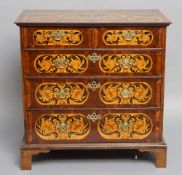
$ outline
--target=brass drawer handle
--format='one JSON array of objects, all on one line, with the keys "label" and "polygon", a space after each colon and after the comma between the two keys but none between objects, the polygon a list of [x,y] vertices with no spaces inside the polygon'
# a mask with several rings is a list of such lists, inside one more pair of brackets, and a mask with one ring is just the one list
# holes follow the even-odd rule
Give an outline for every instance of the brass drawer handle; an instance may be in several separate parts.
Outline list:
[{"label": "brass drawer handle", "polygon": [[52,36],[54,40],[59,41],[63,40],[64,36],[65,36],[65,32],[58,30],[54,31],[51,32],[51,36]]},{"label": "brass drawer handle", "polygon": [[91,53],[93,54],[87,56],[87,59],[90,61],[94,63],[96,63],[96,61],[99,61],[101,57],[101,55],[98,55],[98,54],[94,52],[95,53]]},{"label": "brass drawer handle", "polygon": [[124,40],[129,41],[130,41],[135,37],[136,33],[135,31],[129,31],[131,30],[127,31],[126,31],[121,34],[121,36],[122,36]]},{"label": "brass drawer handle", "polygon": [[93,91],[94,91],[102,86],[101,85],[100,83],[96,83],[96,81],[92,81],[92,82],[87,84],[87,87]]},{"label": "brass drawer handle", "polygon": [[87,119],[92,120],[92,122],[94,122],[101,119],[101,115],[100,114],[96,114],[95,112],[92,113],[87,115]]}]

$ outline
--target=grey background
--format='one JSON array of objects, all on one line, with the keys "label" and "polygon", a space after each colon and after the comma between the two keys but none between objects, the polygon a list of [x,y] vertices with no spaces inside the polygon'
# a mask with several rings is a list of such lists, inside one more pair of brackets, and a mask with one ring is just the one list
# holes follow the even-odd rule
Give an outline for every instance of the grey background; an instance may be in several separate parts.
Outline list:
[{"label": "grey background", "polygon": [[[0,174],[42,174],[46,175],[51,174],[59,174],[63,173],[70,174],[90,174],[99,175],[122,174],[126,175],[133,174],[148,175],[152,174],[179,175],[182,168],[181,164],[182,160],[181,153],[182,142],[181,135],[181,124],[182,120],[181,116],[182,110],[181,104],[182,72],[182,51],[181,47],[182,35],[182,22],[181,18],[182,14],[182,4],[180,0],[89,0],[17,0],[0,0],[0,24],[1,22],[0,32],[0,110]],[[107,9],[160,9],[173,23],[168,29],[167,41],[166,68],[165,108],[164,135],[169,148],[168,153],[168,167],[165,169],[156,169],[153,163],[149,161],[140,160],[136,161],[128,158],[123,158],[121,159],[113,157],[109,159],[91,159],[87,158],[79,159],[75,158],[63,159],[55,158],[51,159],[41,158],[35,160],[32,171],[21,171],[19,168],[19,146],[21,142],[23,131],[22,99],[21,96],[21,69],[20,64],[19,31],[18,27],[14,23],[17,16],[24,9]]]}]

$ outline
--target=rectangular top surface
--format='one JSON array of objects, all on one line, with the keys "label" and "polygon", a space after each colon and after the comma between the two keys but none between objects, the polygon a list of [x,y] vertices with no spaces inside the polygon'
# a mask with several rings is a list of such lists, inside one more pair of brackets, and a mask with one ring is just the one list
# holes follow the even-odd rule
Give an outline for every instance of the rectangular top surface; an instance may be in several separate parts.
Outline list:
[{"label": "rectangular top surface", "polygon": [[157,26],[165,26],[170,24],[170,20],[163,15],[159,10],[24,10],[17,19],[15,23],[20,26],[56,26],[60,25],[69,26],[79,25],[86,26],[92,25],[93,26],[105,26],[109,25],[128,26],[140,26],[144,25]]}]

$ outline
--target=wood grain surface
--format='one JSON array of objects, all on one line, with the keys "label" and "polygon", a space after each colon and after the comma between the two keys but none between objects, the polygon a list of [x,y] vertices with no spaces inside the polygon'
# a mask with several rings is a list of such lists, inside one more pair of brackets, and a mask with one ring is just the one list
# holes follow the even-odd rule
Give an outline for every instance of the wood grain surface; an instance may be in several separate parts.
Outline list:
[{"label": "wood grain surface", "polygon": [[112,10],[82,11],[38,10],[24,10],[17,19],[15,23],[20,26],[21,48],[21,55],[23,90],[24,124],[25,128],[24,139],[21,148],[21,169],[31,169],[32,160],[32,156],[41,153],[48,153],[50,150],[59,149],[136,149],[142,152],[148,151],[156,156],[156,167],[166,167],[167,146],[163,140],[163,118],[164,96],[165,61],[166,39],[166,27],[171,23],[159,10]]},{"label": "wood grain surface", "polygon": [[24,10],[17,19],[15,23],[18,25],[22,26],[29,25],[45,26],[52,25],[50,26],[61,25],[67,26],[71,25],[76,24],[88,26],[89,25],[95,25],[99,26],[108,25],[120,25],[118,26],[127,25],[136,25],[141,26],[146,25],[157,26],[155,25],[161,26],[165,26],[170,24],[170,21],[158,10],[94,10],[79,10],[81,11],[73,10]]}]

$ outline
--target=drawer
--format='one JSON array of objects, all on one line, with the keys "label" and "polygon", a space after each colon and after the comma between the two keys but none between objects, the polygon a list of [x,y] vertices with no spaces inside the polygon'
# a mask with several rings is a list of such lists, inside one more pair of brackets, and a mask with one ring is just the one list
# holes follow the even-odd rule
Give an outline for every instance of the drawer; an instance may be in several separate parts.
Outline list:
[{"label": "drawer", "polygon": [[104,142],[154,142],[161,141],[161,122],[162,122],[160,110],[145,110],[137,109],[128,110],[124,109],[120,110],[114,109],[110,110],[106,109],[98,110],[80,110],[74,109],[76,110],[46,111],[28,111],[27,116],[27,120],[29,124],[27,130],[27,142],[32,143],[63,143],[67,142],[77,143],[84,142],[86,143],[91,142],[95,143]]},{"label": "drawer", "polygon": [[138,107],[145,107],[149,106],[151,107],[160,106],[161,84],[161,79],[129,79],[128,77],[121,79],[113,79],[108,77],[99,79],[87,78],[88,79],[75,78],[71,80],[67,78],[49,79],[34,79],[26,80],[26,84],[27,104],[28,108],[41,108],[48,109],[53,108],[55,109],[75,107]]},{"label": "drawer", "polygon": [[23,29],[23,33],[24,37],[23,42],[24,48],[88,48],[93,47],[93,29],[91,28],[70,28],[56,27],[58,28],[52,27],[26,27]]},{"label": "drawer", "polygon": [[144,48],[149,47],[149,48],[154,47],[152,48],[159,47],[163,47],[162,38],[163,34],[163,30],[162,28],[154,27],[149,27],[145,28],[141,27],[133,27],[127,28],[129,27],[117,28],[96,28],[95,30],[96,42],[95,46],[99,48],[121,48],[136,47],[140,47]]},{"label": "drawer", "polygon": [[25,51],[25,58],[24,63],[25,71],[24,71],[27,76],[83,76],[87,75],[91,76],[96,75],[100,76],[102,75],[123,76],[121,75],[128,76],[157,76],[161,75],[162,63],[163,56],[161,51],[117,51],[113,50],[105,51],[107,50],[101,51],[92,51],[84,50],[86,51],[81,50],[77,51],[66,50],[62,51],[46,51],[40,50],[42,51]]}]

